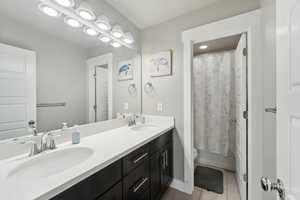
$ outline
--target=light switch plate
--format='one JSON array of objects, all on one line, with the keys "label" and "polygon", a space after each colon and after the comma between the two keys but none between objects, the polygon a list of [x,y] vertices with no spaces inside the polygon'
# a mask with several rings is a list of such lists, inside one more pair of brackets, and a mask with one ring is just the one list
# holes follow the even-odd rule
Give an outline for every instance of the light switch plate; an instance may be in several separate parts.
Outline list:
[{"label": "light switch plate", "polygon": [[162,112],[163,110],[163,104],[162,103],[158,103],[157,106],[157,110],[158,112]]},{"label": "light switch plate", "polygon": [[124,110],[128,110],[129,106],[127,102],[126,102],[123,104]]}]

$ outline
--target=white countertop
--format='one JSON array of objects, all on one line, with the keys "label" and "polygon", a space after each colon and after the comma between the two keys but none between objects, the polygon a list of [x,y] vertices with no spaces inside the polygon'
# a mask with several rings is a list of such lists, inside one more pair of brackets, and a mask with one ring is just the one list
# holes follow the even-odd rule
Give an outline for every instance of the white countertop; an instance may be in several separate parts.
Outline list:
[{"label": "white countertop", "polygon": [[50,153],[54,151],[59,151],[60,149],[78,147],[88,147],[92,149],[94,153],[88,159],[77,165],[62,172],[48,177],[23,181],[9,178],[7,176],[11,170],[21,163],[34,158],[24,155],[0,161],[0,200],[30,200],[35,199],[42,200],[46,200],[55,196],[68,188],[123,157],[129,153],[140,147],[170,130],[174,127],[174,119],[171,117],[156,117],[149,117],[149,124],[153,124],[158,127],[154,130],[142,131],[133,131],[127,126],[114,129],[81,139],[81,144],[73,145],[69,142],[59,145],[57,149],[44,152],[42,154]]}]

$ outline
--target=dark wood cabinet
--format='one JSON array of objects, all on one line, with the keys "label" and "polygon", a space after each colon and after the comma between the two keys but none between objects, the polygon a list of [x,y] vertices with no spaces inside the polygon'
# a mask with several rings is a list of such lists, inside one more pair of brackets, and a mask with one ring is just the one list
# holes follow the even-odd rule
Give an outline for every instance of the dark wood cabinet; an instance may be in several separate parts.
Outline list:
[{"label": "dark wood cabinet", "polygon": [[162,150],[161,155],[162,164],[161,165],[161,188],[162,192],[166,192],[165,191],[169,186],[172,180],[173,174],[173,158],[172,143],[168,143]]},{"label": "dark wood cabinet", "polygon": [[123,196],[122,188],[122,184],[121,182],[119,183],[112,188],[107,192],[95,200],[122,200],[122,194]]},{"label": "dark wood cabinet", "polygon": [[145,145],[130,153],[123,158],[115,162],[75,185],[54,197],[51,200],[151,200],[159,200],[162,195],[169,186],[172,180],[173,174],[173,154],[172,131],[171,130]]}]

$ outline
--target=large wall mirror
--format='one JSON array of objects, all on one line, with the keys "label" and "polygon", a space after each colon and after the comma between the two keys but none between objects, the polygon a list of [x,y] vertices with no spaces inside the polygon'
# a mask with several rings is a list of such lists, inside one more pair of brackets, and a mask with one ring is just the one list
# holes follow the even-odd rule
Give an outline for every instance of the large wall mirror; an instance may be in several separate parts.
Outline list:
[{"label": "large wall mirror", "polygon": [[76,0],[71,4],[65,5],[63,0],[2,0],[0,8],[0,22],[1,26],[0,35],[0,140],[31,134],[27,123],[33,120],[39,132],[62,128],[62,123],[66,123],[70,126],[115,119],[118,113],[136,113],[141,112],[141,62],[139,29],[104,1],[100,0]]}]

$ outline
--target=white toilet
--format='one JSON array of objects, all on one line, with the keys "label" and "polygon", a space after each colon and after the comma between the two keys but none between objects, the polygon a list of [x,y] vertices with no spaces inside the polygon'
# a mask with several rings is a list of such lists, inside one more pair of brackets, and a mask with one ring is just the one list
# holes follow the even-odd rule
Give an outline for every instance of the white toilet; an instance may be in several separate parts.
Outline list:
[{"label": "white toilet", "polygon": [[193,152],[194,156],[194,160],[195,162],[198,156],[198,152],[196,148],[194,148]]}]

